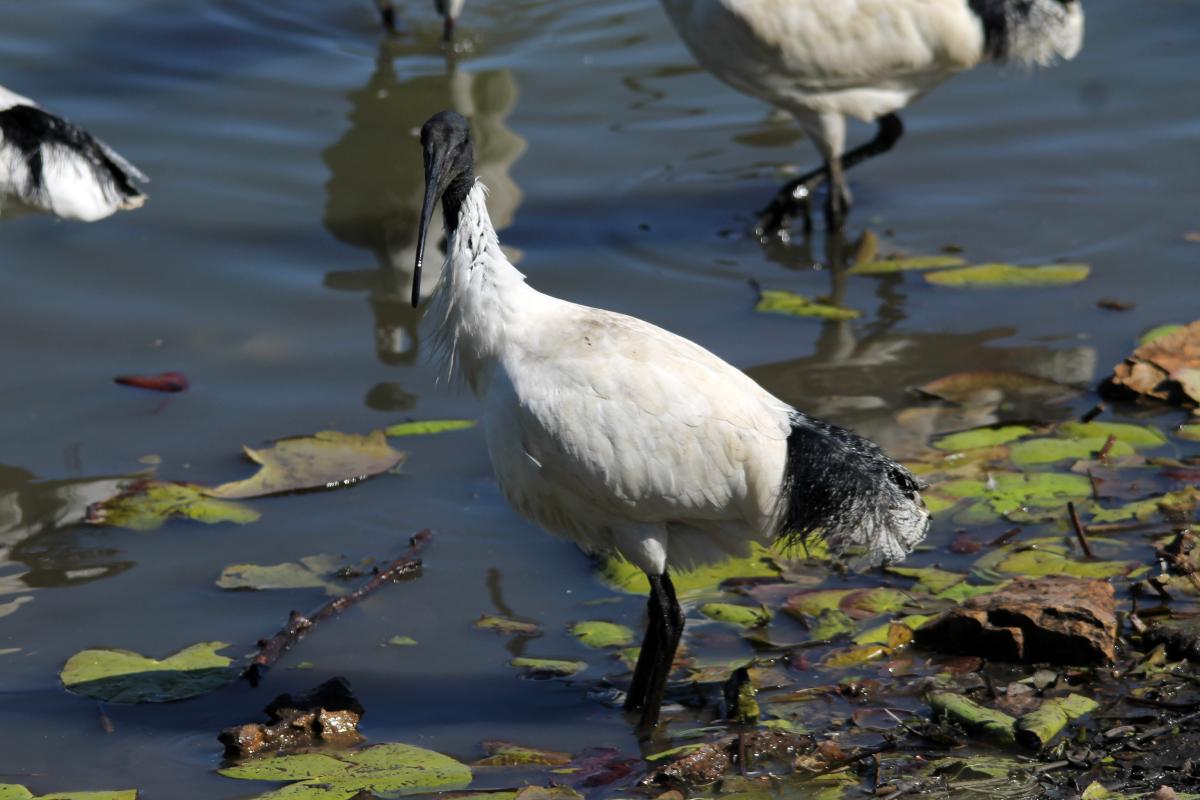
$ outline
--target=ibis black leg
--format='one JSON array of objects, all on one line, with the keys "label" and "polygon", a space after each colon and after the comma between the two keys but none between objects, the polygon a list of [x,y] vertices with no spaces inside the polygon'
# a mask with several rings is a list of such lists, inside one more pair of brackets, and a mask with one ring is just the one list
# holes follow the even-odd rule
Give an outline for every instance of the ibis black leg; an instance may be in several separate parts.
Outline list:
[{"label": "ibis black leg", "polygon": [[377,5],[384,28],[389,32],[395,32],[396,28],[395,21],[396,23],[395,12],[392,0],[377,0]]},{"label": "ibis black leg", "polygon": [[781,188],[768,206],[760,212],[757,230],[760,234],[771,234],[780,230],[789,218],[798,213],[802,216],[806,233],[811,230],[811,196],[826,179],[831,179],[829,196],[826,203],[826,221],[830,231],[842,228],[850,203],[850,196],[843,175],[844,170],[870,158],[890,150],[903,135],[903,125],[897,114],[886,114],[878,119],[876,135],[869,141],[843,155],[839,165],[824,165],[792,180]]},{"label": "ibis black leg", "polygon": [[648,626],[626,702],[626,710],[639,710],[641,714],[637,728],[639,734],[648,734],[656,726],[667,681],[684,627],[684,617],[669,576],[665,573],[658,576],[649,576],[651,590],[648,606]]}]

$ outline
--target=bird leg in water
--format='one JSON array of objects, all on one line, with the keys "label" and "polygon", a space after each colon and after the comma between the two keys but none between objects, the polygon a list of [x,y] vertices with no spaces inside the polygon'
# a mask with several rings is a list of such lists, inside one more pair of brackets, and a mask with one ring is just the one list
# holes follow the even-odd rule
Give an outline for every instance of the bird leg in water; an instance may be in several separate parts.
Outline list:
[{"label": "bird leg in water", "polygon": [[652,731],[657,722],[669,674],[672,668],[676,651],[684,629],[684,616],[668,573],[648,576],[651,588],[648,604],[648,626],[625,705],[627,710],[641,710],[641,715],[637,728],[639,734],[645,735]]},{"label": "bird leg in water", "polygon": [[392,0],[376,0],[382,23],[386,31],[395,34],[396,28],[395,10]]},{"label": "bird leg in water", "polygon": [[[841,156],[838,170],[831,163],[803,174],[784,185],[766,208],[760,211],[756,230],[761,236],[777,233],[790,217],[798,212],[803,216],[805,234],[811,232],[811,195],[822,183],[831,178],[833,188],[826,204],[826,222],[829,230],[839,230],[842,226],[851,201],[843,176],[844,170],[891,149],[903,134],[903,125],[898,115],[890,113],[879,118],[876,137]],[[838,173],[836,177],[830,175],[834,172]]]}]

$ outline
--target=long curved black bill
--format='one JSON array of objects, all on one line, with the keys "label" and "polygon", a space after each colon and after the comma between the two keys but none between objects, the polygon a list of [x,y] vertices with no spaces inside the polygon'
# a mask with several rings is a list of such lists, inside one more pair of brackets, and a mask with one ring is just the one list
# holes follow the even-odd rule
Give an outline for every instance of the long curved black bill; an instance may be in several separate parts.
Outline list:
[{"label": "long curved black bill", "polygon": [[444,183],[446,170],[445,159],[437,158],[431,162],[427,160],[426,168],[426,189],[421,213],[412,288],[412,307],[418,307],[421,296],[421,280],[422,266],[428,227]]}]

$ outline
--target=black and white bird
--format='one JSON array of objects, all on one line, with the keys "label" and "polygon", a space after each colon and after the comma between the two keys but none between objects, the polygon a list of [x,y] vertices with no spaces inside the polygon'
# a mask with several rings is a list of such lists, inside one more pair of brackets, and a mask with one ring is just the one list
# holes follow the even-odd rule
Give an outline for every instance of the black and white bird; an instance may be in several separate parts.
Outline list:
[{"label": "black and white bird", "polygon": [[[434,0],[435,9],[443,18],[443,41],[448,42],[453,40],[456,23],[463,9],[465,0]],[[376,5],[379,11],[382,23],[387,31],[396,31],[396,14],[393,0],[376,0]]]},{"label": "black and white bird", "polygon": [[93,221],[107,217],[116,211],[140,208],[147,198],[134,184],[149,181],[145,175],[102,141],[68,121],[45,111],[32,101],[0,86],[0,217],[44,210],[65,219]]},{"label": "black and white bird", "polygon": [[867,564],[901,560],[925,535],[929,520],[914,477],[873,443],[849,431],[808,416],[769,394],[742,372],[691,341],[635,318],[564,301],[535,291],[505,257],[487,211],[485,186],[474,177],[472,140],[464,117],[444,111],[427,120],[421,131],[426,179],[411,300],[419,303],[422,255],[432,212],[440,197],[448,240],[447,261],[426,313],[451,372],[461,376],[481,402],[483,427],[493,466],[506,500],[523,515],[590,552],[617,552],[644,571],[650,582],[649,624],[625,707],[641,711],[640,730],[653,728],[685,620],[669,572],[744,553],[752,542],[770,543],[780,536],[802,538],[819,531],[837,552],[856,551]]},{"label": "black and white bird", "polygon": [[[806,227],[810,225],[808,206],[812,191],[827,180],[826,221],[829,229],[841,229],[852,201],[843,173],[846,168],[891,149],[904,132],[897,112],[951,76],[986,61],[1041,66],[1076,56],[1082,44],[1084,13],[1079,0],[727,0],[661,0],[682,39],[702,66],[729,85],[792,114],[817,148],[825,165],[788,182],[759,215],[759,231],[776,232],[796,211],[803,212]],[[877,122],[878,131],[871,141],[845,152],[846,116]]]}]

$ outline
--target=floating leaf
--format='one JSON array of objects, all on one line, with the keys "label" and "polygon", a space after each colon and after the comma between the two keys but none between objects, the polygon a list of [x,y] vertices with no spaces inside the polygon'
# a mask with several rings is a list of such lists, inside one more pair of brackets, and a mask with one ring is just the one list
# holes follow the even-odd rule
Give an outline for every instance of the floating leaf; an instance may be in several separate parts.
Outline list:
[{"label": "floating leaf", "polygon": [[623,625],[604,621],[582,621],[574,624],[571,628],[571,633],[577,637],[584,645],[594,648],[621,647],[629,644],[635,640],[635,634],[631,629]]},{"label": "floating leaf", "polygon": [[445,420],[429,420],[401,423],[390,426],[383,431],[387,437],[397,437],[434,434],[471,428],[477,426],[477,421],[469,419],[447,419]]},{"label": "floating leaf", "polygon": [[992,474],[988,481],[976,480],[958,480],[940,484],[937,488],[940,493],[952,497],[967,497],[980,499],[987,510],[996,515],[1001,515],[1028,507],[1048,509],[1060,508],[1069,500],[1091,496],[1091,483],[1086,477],[1074,474],[1001,472]]},{"label": "floating leaf", "polygon": [[362,792],[395,797],[464,788],[473,780],[470,767],[440,753],[409,745],[392,743],[376,745],[359,751],[334,754],[298,754],[251,760],[239,765],[219,770],[220,774],[236,779],[271,781],[300,781],[261,797],[294,800],[348,800]]},{"label": "floating leaf", "polygon": [[1021,425],[997,427],[985,427],[948,435],[935,440],[932,444],[937,449],[949,451],[960,451],[1000,445],[1016,440],[1033,432],[1031,428]]},{"label": "floating leaf", "polygon": [[572,760],[572,755],[568,753],[535,748],[504,741],[490,740],[483,743],[484,749],[488,756],[476,762],[471,766],[482,766],[499,767],[528,765],[559,766],[569,764]]},{"label": "floating leaf", "polygon": [[1015,723],[1016,735],[1018,742],[1030,749],[1040,749],[1045,746],[1059,734],[1069,721],[1090,713],[1099,707],[1099,702],[1077,694],[1071,694],[1067,696],[1047,699],[1039,708],[1018,718]]},{"label": "floating leaf", "polygon": [[882,644],[894,649],[902,646],[911,642],[915,630],[931,618],[926,615],[910,615],[897,620],[890,621],[866,630],[855,636],[853,640],[856,644],[862,645],[871,644]]},{"label": "floating leaf", "polygon": [[[35,800],[137,800],[137,790],[130,790],[108,791],[88,791],[57,793],[37,796]],[[0,784],[0,800],[34,800],[35,796],[25,786],[14,784]]]},{"label": "floating leaf", "polygon": [[417,640],[409,636],[401,635],[394,635],[387,641],[387,645],[392,646],[414,646],[418,644]]},{"label": "floating leaf", "polygon": [[522,657],[511,659],[509,665],[524,670],[536,676],[571,676],[587,668],[586,662],[581,661]]},{"label": "floating leaf", "polygon": [[75,654],[65,664],[60,674],[64,686],[74,693],[114,703],[154,703],[175,701],[204,694],[231,683],[237,677],[237,670],[230,667],[231,659],[216,653],[229,645],[223,642],[203,642],[188,647],[163,660],[152,659],[130,651],[113,649],[88,649]]},{"label": "floating leaf", "polygon": [[329,577],[344,560],[337,556],[321,555],[303,558],[298,562],[288,562],[272,565],[236,564],[225,567],[216,582],[217,587],[228,590],[263,590],[320,588],[332,595],[343,593],[346,588],[330,581]]},{"label": "floating leaf", "polygon": [[[1052,463],[1066,459],[1090,459],[1107,445],[1107,438],[1081,439],[1034,438],[1012,444],[1010,452],[1012,462],[1019,467]],[[1115,440],[1108,447],[1108,455],[1114,457],[1130,455],[1135,451],[1127,441]]]},{"label": "floating leaf", "polygon": [[[774,577],[780,574],[771,551],[757,544],[753,544],[751,555],[743,558],[735,558],[689,570],[672,571],[672,581],[678,593],[685,594],[711,588],[730,578]],[[619,556],[609,556],[602,561],[599,571],[599,577],[605,584],[618,591],[640,595],[649,594],[649,581],[642,570]]]},{"label": "floating leaf", "polygon": [[1178,324],[1165,324],[1154,327],[1142,335],[1139,339],[1139,346],[1148,344],[1156,340],[1181,330],[1185,326]]},{"label": "floating leaf", "polygon": [[133,482],[115,496],[89,507],[87,521],[94,524],[144,531],[159,528],[167,518],[178,517],[209,524],[228,522],[246,524],[258,520],[261,514],[253,509],[209,497],[206,488],[191,484],[146,480]]},{"label": "floating leaf", "polygon": [[1191,441],[1200,441],[1200,424],[1184,424],[1178,429],[1177,434],[1180,438]]},{"label": "floating leaf", "polygon": [[1087,264],[1055,264],[1040,266],[1024,267],[999,263],[990,263],[929,273],[924,276],[926,281],[934,285],[962,288],[1008,288],[1062,286],[1078,283],[1086,279],[1091,271]]},{"label": "floating leaf", "polygon": [[935,716],[944,716],[968,729],[1007,743],[1013,743],[1015,739],[1014,726],[1016,719],[1003,712],[981,706],[959,693],[948,691],[934,691],[928,695],[927,700],[933,709]]},{"label": "floating leaf", "polygon": [[759,627],[768,623],[772,615],[770,610],[765,606],[754,607],[734,604],[713,602],[702,605],[699,609],[700,613],[714,620],[731,624],[741,627]]},{"label": "floating leaf", "polygon": [[486,630],[492,630],[498,633],[509,635],[516,635],[530,637],[542,635],[542,630],[537,623],[501,616],[483,616],[474,622],[475,627]]},{"label": "floating leaf", "polygon": [[1083,578],[1098,578],[1102,579],[1131,574],[1141,566],[1135,562],[1091,561],[1076,561],[1068,557],[1066,548],[1060,545],[1054,545],[1047,543],[1035,548],[1022,549],[1007,556],[996,567],[999,571],[1026,577],[1037,577],[1051,575],[1070,575]]},{"label": "floating leaf", "polygon": [[843,668],[857,666],[872,661],[880,659],[891,654],[891,649],[885,645],[877,644],[866,644],[855,646],[845,650],[833,653],[824,659],[823,665],[830,668]]},{"label": "floating leaf", "polygon": [[821,611],[809,625],[809,633],[812,640],[822,640],[831,639],[848,634],[853,631],[857,624],[855,620],[847,613],[838,609],[825,608]]},{"label": "floating leaf", "polygon": [[785,314],[796,316],[840,320],[854,319],[862,316],[859,311],[817,302],[798,294],[782,290],[763,290],[755,311]]},{"label": "floating leaf", "polygon": [[272,446],[258,450],[243,448],[247,456],[262,467],[255,475],[247,479],[224,484],[207,491],[210,495],[226,498],[247,498],[301,490],[345,486],[395,468],[406,455],[391,448],[383,431],[375,431],[365,436],[325,430],[310,437],[299,437],[277,440]]},{"label": "floating leaf", "polygon": [[961,257],[945,255],[935,255],[904,258],[875,260],[855,264],[847,274],[864,274],[869,275],[894,273],[904,271],[941,269],[964,266],[967,262]]},{"label": "floating leaf", "polygon": [[181,392],[187,389],[189,384],[186,376],[178,372],[165,372],[154,375],[124,375],[114,378],[115,383],[131,387],[169,393]]},{"label": "floating leaf", "polygon": [[1056,431],[1060,434],[1075,439],[1096,439],[1105,440],[1111,435],[1117,441],[1127,443],[1135,448],[1153,448],[1167,443],[1167,437],[1159,430],[1151,426],[1144,426],[1125,423],[1101,422],[1066,422],[1059,425]]},{"label": "floating leaf", "polygon": [[1075,389],[1039,376],[1019,372],[999,370],[978,370],[952,373],[917,387],[917,391],[932,397],[965,406],[990,406],[1016,397],[1046,400],[1062,399],[1078,393]]},{"label": "floating leaf", "polygon": [[922,589],[932,594],[940,593],[961,582],[967,578],[965,574],[948,571],[933,567],[923,568],[917,568],[890,566],[886,570],[893,574],[916,579],[917,583],[915,588]]}]

